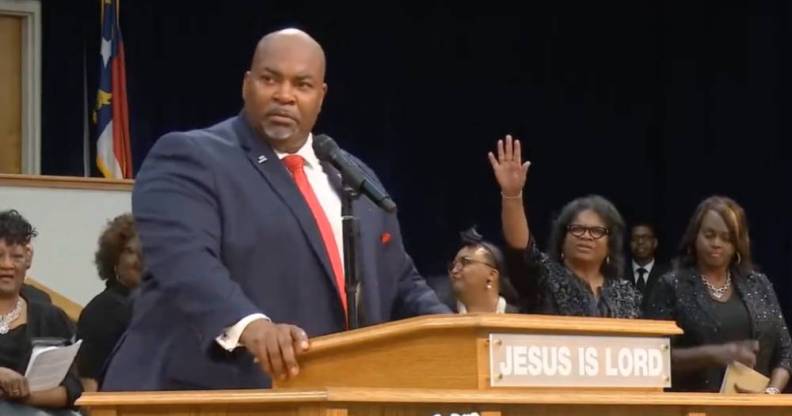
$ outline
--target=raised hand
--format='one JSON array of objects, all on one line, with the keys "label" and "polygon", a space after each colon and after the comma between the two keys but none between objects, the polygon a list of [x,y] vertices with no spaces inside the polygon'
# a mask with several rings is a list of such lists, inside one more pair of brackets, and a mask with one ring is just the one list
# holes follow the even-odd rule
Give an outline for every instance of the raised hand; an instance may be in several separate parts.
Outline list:
[{"label": "raised hand", "polygon": [[497,157],[490,151],[488,157],[491,164],[497,181],[501,189],[502,194],[506,197],[516,197],[520,195],[526,182],[527,174],[531,162],[527,161],[523,163],[521,153],[521,145],[519,140],[513,140],[512,135],[506,135],[505,140],[499,140],[497,144]]}]

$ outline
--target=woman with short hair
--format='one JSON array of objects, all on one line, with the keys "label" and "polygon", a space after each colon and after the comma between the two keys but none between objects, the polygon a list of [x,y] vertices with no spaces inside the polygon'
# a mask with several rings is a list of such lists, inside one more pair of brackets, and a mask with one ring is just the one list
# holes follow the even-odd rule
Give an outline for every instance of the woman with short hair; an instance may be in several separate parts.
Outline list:
[{"label": "woman with short hair", "polygon": [[63,311],[52,304],[28,301],[21,293],[26,271],[26,251],[25,247],[37,233],[30,223],[15,210],[0,212],[0,393],[3,397],[0,401],[0,414],[29,415],[50,415],[73,414],[69,409],[74,408],[74,403],[83,391],[74,365],[58,386],[47,390],[31,392],[25,374],[36,339],[51,338],[67,343],[74,339],[74,329],[72,323]]}]

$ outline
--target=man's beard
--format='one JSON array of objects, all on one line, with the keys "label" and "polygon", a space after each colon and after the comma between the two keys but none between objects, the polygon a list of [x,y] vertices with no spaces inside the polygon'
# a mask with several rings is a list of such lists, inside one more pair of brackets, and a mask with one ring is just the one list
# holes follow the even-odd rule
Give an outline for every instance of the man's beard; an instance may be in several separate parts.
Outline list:
[{"label": "man's beard", "polygon": [[276,141],[284,141],[292,137],[296,134],[297,130],[296,126],[293,127],[289,126],[274,126],[264,124],[266,125],[262,125],[262,129],[265,136],[270,139]]}]

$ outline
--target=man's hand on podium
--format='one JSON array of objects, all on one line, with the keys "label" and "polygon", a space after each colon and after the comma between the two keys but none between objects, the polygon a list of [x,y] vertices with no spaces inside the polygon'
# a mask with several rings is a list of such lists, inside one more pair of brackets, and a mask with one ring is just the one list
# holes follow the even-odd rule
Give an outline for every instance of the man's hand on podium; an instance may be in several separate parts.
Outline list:
[{"label": "man's hand on podium", "polygon": [[268,320],[260,319],[252,322],[246,326],[240,338],[240,342],[254,356],[264,372],[273,378],[284,380],[288,377],[293,377],[299,375],[299,366],[296,358],[310,347],[307,335],[304,330],[294,325],[282,324],[275,324]]}]

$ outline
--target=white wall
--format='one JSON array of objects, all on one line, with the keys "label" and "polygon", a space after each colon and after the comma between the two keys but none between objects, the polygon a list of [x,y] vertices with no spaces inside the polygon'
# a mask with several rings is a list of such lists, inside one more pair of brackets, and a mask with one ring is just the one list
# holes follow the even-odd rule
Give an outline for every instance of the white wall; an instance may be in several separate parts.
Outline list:
[{"label": "white wall", "polygon": [[104,282],[99,279],[93,260],[98,244],[98,238],[107,221],[120,214],[131,210],[131,196],[129,191],[103,190],[66,189],[8,186],[0,185],[0,210],[17,209],[37,230],[39,235],[34,241],[35,254],[32,268],[29,274],[47,286],[57,291],[73,301],[83,306],[94,296],[104,288]]}]

